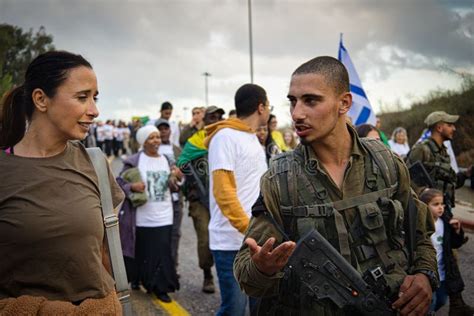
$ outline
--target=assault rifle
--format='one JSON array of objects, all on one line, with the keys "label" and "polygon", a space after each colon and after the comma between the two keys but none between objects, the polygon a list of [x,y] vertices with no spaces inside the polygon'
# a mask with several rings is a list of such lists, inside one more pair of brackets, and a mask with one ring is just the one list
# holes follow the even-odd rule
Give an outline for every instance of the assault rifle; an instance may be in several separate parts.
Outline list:
[{"label": "assault rifle", "polygon": [[392,310],[390,300],[387,296],[388,288],[383,277],[384,273],[380,267],[367,271],[363,276],[346,261],[329,242],[313,229],[302,239],[298,243],[284,270],[286,275],[282,278],[297,280],[301,283],[299,296],[305,296],[315,300],[328,299],[340,308],[357,315],[380,316],[396,315],[396,311]]},{"label": "assault rifle", "polygon": [[435,188],[434,183],[431,178],[429,174],[424,166],[421,161],[416,161],[408,167],[410,175],[411,181],[413,181],[417,186],[422,187]]}]

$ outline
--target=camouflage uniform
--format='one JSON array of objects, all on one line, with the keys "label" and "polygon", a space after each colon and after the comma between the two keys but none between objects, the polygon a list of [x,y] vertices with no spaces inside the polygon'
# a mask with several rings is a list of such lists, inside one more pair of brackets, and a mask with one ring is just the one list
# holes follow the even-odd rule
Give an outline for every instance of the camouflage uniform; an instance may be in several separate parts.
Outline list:
[{"label": "camouflage uniform", "polygon": [[[380,170],[370,157],[368,151],[352,128],[348,126],[353,142],[350,158],[340,190],[333,181],[318,160],[310,146],[299,145],[294,152],[284,153],[273,160],[270,168],[261,179],[261,190],[265,206],[273,219],[289,236],[291,240],[297,241],[305,232],[315,228],[361,273],[380,265],[385,271],[385,278],[390,288],[392,296],[396,295],[408,269],[407,254],[403,239],[403,215],[412,194],[407,167],[399,158],[389,152],[380,142],[376,143],[384,153],[388,153],[396,173],[392,172],[396,184],[384,191],[388,194],[385,198],[386,206],[382,209],[378,206],[378,202],[365,201],[355,205],[348,205],[351,199],[371,192],[380,191],[386,187],[384,181],[389,170]],[[234,272],[241,286],[250,297],[268,297],[278,295],[282,281],[283,273],[279,272],[272,276],[266,276],[258,270],[251,258],[248,247],[244,243],[234,262]],[[412,273],[420,269],[437,272],[436,256],[429,237],[434,231],[433,221],[424,204],[414,199],[417,209],[417,230],[416,249]],[[283,236],[267,215],[253,214],[246,236],[255,239],[260,246],[270,237],[275,237],[277,244],[283,242]],[[284,310],[284,314],[344,315],[343,311],[329,301],[318,301],[311,304],[301,304],[298,310],[291,312]],[[317,207],[329,202],[346,203],[349,208],[327,211]],[[298,158],[293,163],[300,168],[286,167],[279,160],[291,161],[290,157]],[[288,196],[291,191],[298,192],[297,196]],[[289,178],[286,182],[282,176],[283,172]],[[291,176],[290,172],[301,172]],[[289,200],[292,207],[288,208]]]},{"label": "camouflage uniform", "polygon": [[[454,207],[455,189],[458,188],[464,184],[466,177],[463,173],[457,173],[451,168],[450,157],[444,144],[438,145],[431,137],[419,143],[418,143],[413,147],[408,156],[407,164],[410,165],[418,161],[422,163],[432,179],[435,188],[447,194],[448,199],[451,203],[451,206]],[[411,183],[417,193],[420,193],[425,187],[418,187]]]}]

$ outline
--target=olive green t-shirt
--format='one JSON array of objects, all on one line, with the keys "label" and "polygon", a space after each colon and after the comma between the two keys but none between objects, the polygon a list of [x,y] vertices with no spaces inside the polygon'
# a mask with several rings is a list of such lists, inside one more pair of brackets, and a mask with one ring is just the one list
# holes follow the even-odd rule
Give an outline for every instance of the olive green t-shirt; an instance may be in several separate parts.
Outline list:
[{"label": "olive green t-shirt", "polygon": [[[92,164],[84,147],[79,142],[68,142],[65,150],[57,155],[45,158],[30,158],[11,155],[0,150],[0,298],[13,297],[24,295],[43,296],[49,299],[75,302],[90,298],[102,298],[114,288],[114,281],[102,264],[102,249],[104,237],[104,231],[97,177]],[[114,208],[122,202],[124,195],[108,169]]]}]

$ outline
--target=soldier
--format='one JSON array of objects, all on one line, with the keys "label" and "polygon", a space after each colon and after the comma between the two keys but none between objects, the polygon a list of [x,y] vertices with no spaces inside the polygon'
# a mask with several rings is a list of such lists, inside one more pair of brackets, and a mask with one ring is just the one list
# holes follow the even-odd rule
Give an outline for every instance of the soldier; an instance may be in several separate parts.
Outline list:
[{"label": "soldier", "polygon": [[[299,291],[304,283],[287,277],[281,272],[295,248],[295,242],[315,228],[355,268],[361,273],[378,269],[386,283],[394,308],[400,311],[401,315],[423,315],[428,311],[432,294],[438,283],[435,253],[429,238],[434,229],[432,218],[428,215],[426,206],[413,197],[406,165],[379,141],[359,138],[353,128],[346,123],[346,115],[352,104],[347,71],[339,61],[331,57],[317,57],[298,67],[292,76],[288,96],[291,106],[290,111],[301,143],[294,151],[281,154],[272,160],[269,170],[261,178],[261,195],[253,209],[252,216],[245,240],[235,260],[234,267],[235,275],[244,291],[250,296],[262,297],[259,314],[311,315],[345,315],[344,311],[328,300],[315,300],[305,296],[305,292],[301,291],[299,297],[290,293]],[[403,217],[410,203],[417,209],[417,217],[412,221],[417,230],[411,267],[408,263],[404,242]],[[285,235],[289,236],[289,241],[285,241]]]},{"label": "soldier", "polygon": [[[452,140],[455,130],[455,124],[460,117],[457,115],[450,115],[443,111],[436,111],[429,114],[424,121],[431,133],[430,137],[414,146],[408,155],[407,165],[410,165],[418,161],[421,162],[429,174],[435,188],[443,192],[447,199],[445,202],[449,202],[451,207],[454,207],[455,193],[455,189],[464,185],[466,178],[470,176],[472,168],[470,168],[466,171],[456,173],[451,166],[450,157],[443,143],[447,140]],[[417,193],[421,193],[426,186],[420,185],[414,187]]]},{"label": "soldier", "polygon": [[[455,130],[455,124],[460,117],[457,115],[450,115],[443,111],[436,111],[429,114],[424,121],[431,133],[430,137],[414,146],[408,156],[407,164],[410,165],[418,161],[421,162],[430,176],[433,188],[440,190],[444,195],[444,202],[447,206],[443,216],[448,222],[454,217],[451,209],[455,204],[455,189],[463,186],[466,178],[471,176],[472,170],[471,166],[467,171],[456,173],[451,165],[450,157],[443,143],[447,140],[452,140]],[[449,296],[450,303],[449,311],[450,315],[474,315],[474,308],[465,303],[462,296],[462,292],[465,286],[456,259],[452,256],[446,266],[446,272],[444,285]],[[422,193],[425,188],[430,185],[421,183],[415,184],[412,180],[412,185],[417,193]]]}]

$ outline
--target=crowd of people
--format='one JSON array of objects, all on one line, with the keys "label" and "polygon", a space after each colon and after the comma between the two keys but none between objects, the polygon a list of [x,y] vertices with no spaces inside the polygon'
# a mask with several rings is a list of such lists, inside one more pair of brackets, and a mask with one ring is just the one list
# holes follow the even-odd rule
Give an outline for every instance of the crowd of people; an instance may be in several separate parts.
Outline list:
[{"label": "crowd of people", "polygon": [[[403,314],[435,312],[450,299],[450,315],[473,315],[473,309],[462,300],[464,285],[453,250],[467,242],[461,224],[452,214],[455,191],[472,171],[454,172],[443,142],[452,139],[458,116],[438,111],[430,114],[424,121],[431,135],[410,148],[406,129],[397,126],[389,140],[378,126],[365,124],[354,127],[346,115],[352,103],[347,72],[343,65],[333,57],[317,57],[299,66],[292,75],[288,95],[293,125],[280,130],[265,89],[255,84],[243,84],[234,95],[234,109],[227,115],[219,106],[193,107],[191,122],[182,126],[172,120],[173,104],[162,102],[159,117],[145,122],[97,121],[97,79],[90,63],[80,56],[65,52],[48,52],[37,57],[28,68],[23,85],[4,96],[0,136],[0,164],[5,179],[0,186],[0,258],[0,307],[0,311],[20,312],[27,306],[32,313],[94,312],[120,314],[120,306],[108,268],[98,180],[84,147],[100,147],[108,158],[117,157],[123,161],[123,168],[115,181],[109,169],[110,187],[119,222],[120,236],[127,276],[132,290],[142,287],[163,302],[171,302],[170,293],[179,290],[179,246],[182,218],[186,206],[195,228],[198,265],[203,272],[202,292],[216,293],[212,266],[216,269],[222,304],[216,315],[245,315],[247,311],[269,315],[310,313],[331,316],[342,311],[333,301],[316,299],[308,294],[308,284],[295,277],[297,272],[286,267],[298,241],[315,229],[360,273],[370,271],[379,292],[373,293],[391,301],[390,307]],[[433,184],[411,182],[408,166],[420,161]],[[405,224],[410,215],[416,217],[409,229]],[[406,212],[416,208],[415,216]],[[410,236],[411,229],[419,233]]]}]

